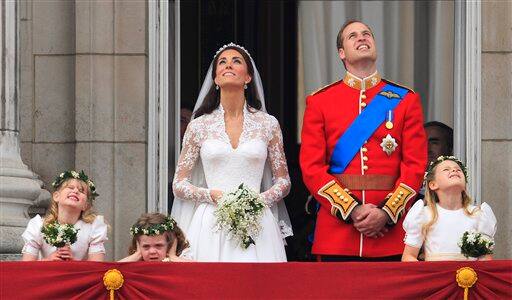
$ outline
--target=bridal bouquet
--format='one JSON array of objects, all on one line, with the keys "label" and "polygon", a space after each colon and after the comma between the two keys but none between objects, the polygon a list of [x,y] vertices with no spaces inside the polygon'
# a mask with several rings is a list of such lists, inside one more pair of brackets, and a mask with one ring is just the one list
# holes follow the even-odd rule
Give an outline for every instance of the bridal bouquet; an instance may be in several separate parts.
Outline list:
[{"label": "bridal bouquet", "polygon": [[243,249],[247,249],[251,244],[255,244],[254,239],[261,229],[260,218],[263,212],[265,206],[264,202],[260,199],[259,194],[250,189],[242,183],[235,191],[223,195],[218,202],[219,204],[214,214],[217,219],[216,225],[218,229],[224,229],[241,245]]},{"label": "bridal bouquet", "polygon": [[77,239],[77,234],[78,230],[73,225],[65,224],[60,224],[56,221],[42,227],[41,231],[43,235],[44,240],[50,245],[54,246],[58,248],[64,247],[67,244],[72,245]]},{"label": "bridal bouquet", "polygon": [[458,243],[458,245],[461,249],[461,253],[466,257],[479,257],[483,255],[492,254],[494,246],[494,242],[492,238],[484,234],[471,230],[465,232]]}]

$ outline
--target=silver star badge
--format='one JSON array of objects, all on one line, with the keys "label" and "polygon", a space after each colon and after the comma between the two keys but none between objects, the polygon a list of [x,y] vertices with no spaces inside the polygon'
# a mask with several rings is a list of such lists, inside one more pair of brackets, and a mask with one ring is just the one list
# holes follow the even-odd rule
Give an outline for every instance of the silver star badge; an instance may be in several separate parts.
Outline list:
[{"label": "silver star badge", "polygon": [[348,81],[349,86],[353,87],[355,84],[355,80],[353,78],[349,78]]},{"label": "silver star badge", "polygon": [[389,134],[386,134],[388,135],[384,138],[383,139],[381,144],[380,145],[385,153],[389,156],[393,153],[398,145],[393,137]]}]

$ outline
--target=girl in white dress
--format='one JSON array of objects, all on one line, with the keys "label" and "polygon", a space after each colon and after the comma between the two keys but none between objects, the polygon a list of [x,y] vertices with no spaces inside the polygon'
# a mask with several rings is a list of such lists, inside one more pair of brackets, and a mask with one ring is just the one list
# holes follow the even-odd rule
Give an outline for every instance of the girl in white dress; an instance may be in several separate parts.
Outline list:
[{"label": "girl in white dress", "polygon": [[149,261],[161,262],[159,261],[174,262],[187,262],[192,261],[190,246],[183,232],[177,224],[175,220],[160,213],[148,213],[141,215],[136,222],[130,229],[132,240],[129,250],[129,255],[119,261],[122,262]]},{"label": "girl in white dress", "polygon": [[[426,173],[425,200],[418,200],[412,207],[404,220],[403,227],[406,233],[404,241],[405,245],[402,261],[417,261],[419,250],[423,245],[426,261],[443,260],[476,260],[477,258],[466,258],[461,252],[458,242],[466,231],[474,230],[493,238],[496,231],[496,219],[488,203],[483,203],[479,206],[471,205],[472,200],[468,195],[466,190],[467,176],[466,169],[462,162],[453,156],[441,156],[431,163]],[[485,255],[477,259],[492,259],[491,255]]]},{"label": "girl in white dress", "polygon": [[[78,260],[103,261],[105,256],[104,243],[107,239],[107,227],[102,216],[93,213],[93,201],[98,195],[94,184],[83,171],[79,172],[73,170],[61,173],[51,185],[56,189],[52,196],[51,205],[44,219],[37,215],[29,221],[28,225],[22,236],[25,242],[22,252],[22,260],[27,261],[41,260],[48,261],[61,261]],[[61,224],[71,224],[78,230],[76,243],[59,248],[48,244],[43,238],[41,228],[55,221]]]},{"label": "girl in white dress", "polygon": [[[278,121],[265,112],[263,92],[260,79],[253,61],[247,51],[242,47],[231,43],[219,49],[211,65],[194,109],[194,118],[188,126],[184,137],[183,148],[177,166],[173,183],[175,200],[171,214],[185,231],[194,251],[193,257],[199,261],[236,262],[281,262],[286,260],[283,237],[291,234],[291,227],[284,203],[281,199],[289,193],[290,181],[284,152],[282,135]],[[225,230],[216,230],[214,212],[217,206],[217,202],[223,194],[235,190],[242,182],[254,191],[259,192],[262,199],[267,205],[261,218],[262,228],[258,236],[254,238],[255,244],[244,250],[231,238]]]}]

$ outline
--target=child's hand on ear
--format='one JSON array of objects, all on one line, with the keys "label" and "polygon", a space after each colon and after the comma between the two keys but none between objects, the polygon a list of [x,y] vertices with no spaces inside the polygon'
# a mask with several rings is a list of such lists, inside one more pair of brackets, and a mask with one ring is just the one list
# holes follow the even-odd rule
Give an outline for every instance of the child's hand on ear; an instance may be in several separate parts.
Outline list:
[{"label": "child's hand on ear", "polygon": [[177,239],[174,239],[173,243],[172,244],[167,253],[167,257],[171,259],[177,257],[176,253],[177,247]]},{"label": "child's hand on ear", "polygon": [[136,245],[137,245],[136,251],[132,254],[118,261],[121,262],[132,262],[141,261],[143,260],[139,243],[137,241]]},{"label": "child's hand on ear", "polygon": [[137,242],[137,246],[136,251],[130,256],[134,258],[134,261],[140,261],[144,260],[142,258],[141,250],[139,242]]}]

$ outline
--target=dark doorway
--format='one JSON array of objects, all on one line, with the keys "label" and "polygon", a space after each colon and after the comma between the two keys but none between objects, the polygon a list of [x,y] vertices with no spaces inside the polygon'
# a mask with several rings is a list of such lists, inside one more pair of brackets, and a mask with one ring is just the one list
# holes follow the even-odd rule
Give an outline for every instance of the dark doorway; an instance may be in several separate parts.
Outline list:
[{"label": "dark doorway", "polygon": [[284,142],[293,189],[285,200],[294,227],[295,237],[289,238],[287,250],[289,260],[309,260],[305,237],[302,232],[308,220],[304,213],[304,206],[308,193],[302,181],[298,160],[299,146],[297,138],[297,1],[289,1],[202,0],[204,1],[182,1],[180,5],[181,53],[181,107],[192,111],[205,75],[216,51],[225,44],[232,42],[242,45],[249,51],[254,59],[262,78],[268,112],[279,120],[283,133]]}]

